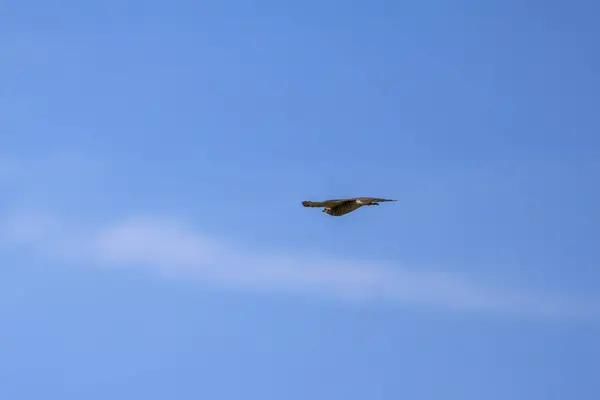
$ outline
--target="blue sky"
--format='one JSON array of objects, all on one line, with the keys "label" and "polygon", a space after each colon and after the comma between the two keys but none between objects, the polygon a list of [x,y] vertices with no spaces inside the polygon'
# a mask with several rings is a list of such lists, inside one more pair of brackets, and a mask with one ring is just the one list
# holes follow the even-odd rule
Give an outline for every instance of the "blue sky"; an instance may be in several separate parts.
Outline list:
[{"label": "blue sky", "polygon": [[[597,16],[600,9],[591,2],[422,1],[416,2],[307,1],[295,4],[278,2],[39,1],[0,4],[0,265],[0,397],[8,399],[330,399],[597,399],[600,392],[599,370],[600,296],[599,127],[597,112],[600,91]],[[381,196],[400,200],[337,218],[301,206],[301,201],[352,196]]]}]

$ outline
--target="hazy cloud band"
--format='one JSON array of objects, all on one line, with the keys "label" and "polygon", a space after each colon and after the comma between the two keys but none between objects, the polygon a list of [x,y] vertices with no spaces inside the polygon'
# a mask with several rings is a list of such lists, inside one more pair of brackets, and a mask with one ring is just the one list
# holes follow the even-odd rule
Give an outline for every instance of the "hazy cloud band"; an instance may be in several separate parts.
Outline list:
[{"label": "hazy cloud band", "polygon": [[22,214],[6,219],[3,228],[3,242],[43,256],[58,260],[109,266],[136,267],[151,270],[171,277],[243,290],[300,294],[354,301],[384,302],[389,305],[434,307],[444,309],[539,317],[578,317],[595,318],[600,315],[598,302],[589,300],[540,293],[536,294],[488,287],[450,274],[435,272],[418,272],[395,265],[328,259],[310,258],[283,253],[262,254],[244,251],[235,246],[202,234],[178,221],[166,218],[143,217],[126,219],[92,229],[78,229],[57,218],[33,214]]}]

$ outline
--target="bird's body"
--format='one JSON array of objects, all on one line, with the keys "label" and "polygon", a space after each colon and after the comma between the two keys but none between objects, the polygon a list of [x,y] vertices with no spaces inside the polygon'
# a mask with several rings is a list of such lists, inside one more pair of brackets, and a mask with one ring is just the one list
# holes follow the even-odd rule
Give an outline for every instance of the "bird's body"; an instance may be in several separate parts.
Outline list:
[{"label": "bird's body", "polygon": [[379,205],[378,202],[391,202],[395,200],[371,197],[357,197],[353,198],[337,199],[332,199],[319,202],[307,201],[303,201],[302,204],[305,207],[323,207],[322,211],[332,216],[342,216],[358,209],[363,206],[372,206]]}]

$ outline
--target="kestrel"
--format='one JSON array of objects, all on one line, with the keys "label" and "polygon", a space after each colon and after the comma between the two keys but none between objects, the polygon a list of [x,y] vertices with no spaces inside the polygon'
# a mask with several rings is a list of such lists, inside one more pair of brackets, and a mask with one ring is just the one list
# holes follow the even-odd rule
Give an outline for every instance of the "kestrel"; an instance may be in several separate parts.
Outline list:
[{"label": "kestrel", "polygon": [[378,206],[380,202],[387,202],[398,201],[389,199],[370,197],[354,197],[356,198],[336,199],[332,199],[319,202],[307,201],[303,201],[302,204],[305,207],[323,207],[322,211],[332,216],[341,216],[356,210],[363,206]]}]

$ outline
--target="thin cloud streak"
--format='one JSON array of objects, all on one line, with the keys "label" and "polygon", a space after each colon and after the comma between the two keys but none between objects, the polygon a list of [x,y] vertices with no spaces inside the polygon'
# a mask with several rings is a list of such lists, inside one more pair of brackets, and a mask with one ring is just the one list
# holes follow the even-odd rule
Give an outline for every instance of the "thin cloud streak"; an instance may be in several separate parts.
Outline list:
[{"label": "thin cloud streak", "polygon": [[59,219],[44,215],[24,214],[7,219],[2,228],[2,241],[39,255],[65,261],[102,266],[133,267],[150,270],[168,277],[248,291],[300,294],[356,302],[378,302],[388,305],[423,307],[517,316],[545,317],[596,318],[600,315],[600,305],[597,301],[545,294],[537,294],[487,287],[447,273],[431,272],[416,272],[396,265],[304,257],[284,253],[261,254],[243,250],[238,247],[205,235],[174,219],[145,217],[125,219],[93,230],[70,227]]}]

